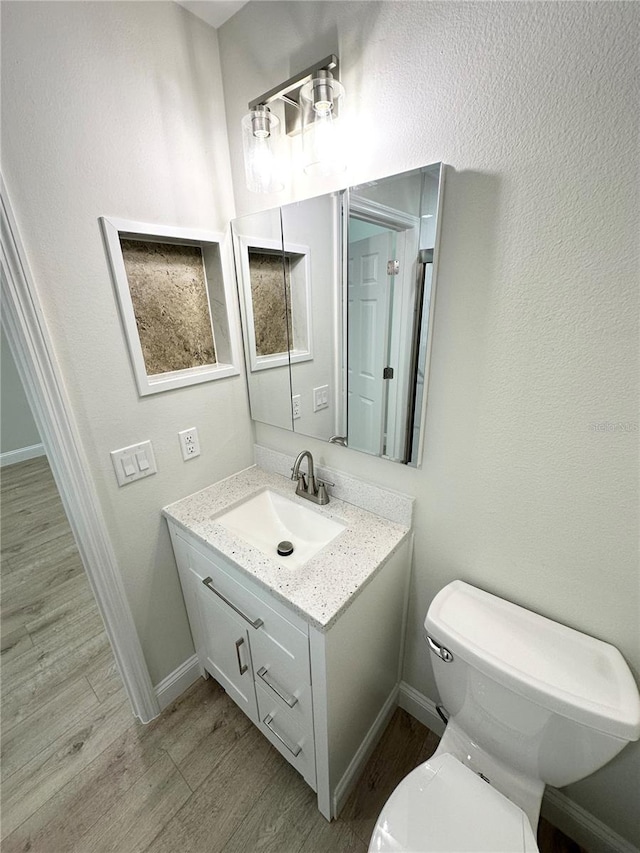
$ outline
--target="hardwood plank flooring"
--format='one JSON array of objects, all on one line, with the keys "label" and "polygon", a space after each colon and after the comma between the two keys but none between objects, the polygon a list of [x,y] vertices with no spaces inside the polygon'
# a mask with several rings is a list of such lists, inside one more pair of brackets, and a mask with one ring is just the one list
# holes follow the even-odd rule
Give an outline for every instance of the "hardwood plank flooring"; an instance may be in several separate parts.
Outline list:
[{"label": "hardwood plank flooring", "polygon": [[[45,459],[40,458],[2,470],[0,497],[2,504],[2,853],[254,853],[365,853],[377,815],[396,784],[437,748],[437,737],[403,711],[397,710],[338,820],[328,824],[317,810],[315,794],[233,703],[214,680],[200,680],[146,727],[134,720]],[[542,820],[538,835],[541,853],[587,853]]]},{"label": "hardwood plank flooring", "polygon": [[169,756],[165,753],[146,772],[132,788],[125,799],[114,804],[71,849],[75,853],[116,853],[123,850],[133,853],[141,853],[147,848],[149,843],[158,833],[158,828],[168,821],[192,793]]},{"label": "hardwood plank flooring", "polygon": [[65,690],[53,697],[50,701],[38,706],[35,711],[20,723],[3,733],[1,748],[2,776],[5,780],[23,766],[36,757],[53,741],[64,734],[78,721],[82,721],[88,712],[99,704],[97,697],[86,678],[80,677],[71,682]]}]

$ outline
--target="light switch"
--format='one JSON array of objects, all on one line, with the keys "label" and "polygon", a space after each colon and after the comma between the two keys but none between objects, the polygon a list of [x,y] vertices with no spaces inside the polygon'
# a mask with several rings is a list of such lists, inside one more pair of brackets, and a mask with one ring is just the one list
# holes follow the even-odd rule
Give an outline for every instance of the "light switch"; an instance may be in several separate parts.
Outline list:
[{"label": "light switch", "polygon": [[313,406],[314,412],[327,408],[329,404],[328,401],[329,385],[323,385],[313,389]]},{"label": "light switch", "polygon": [[136,473],[136,468],[133,463],[132,458],[129,454],[127,454],[121,457],[121,462],[122,468],[126,477],[128,478]]},{"label": "light switch", "polygon": [[157,469],[152,446],[150,440],[110,452],[111,458],[118,484],[122,486],[156,473]]},{"label": "light switch", "polygon": [[139,471],[147,471],[150,466],[145,450],[141,450],[137,451],[135,455]]}]

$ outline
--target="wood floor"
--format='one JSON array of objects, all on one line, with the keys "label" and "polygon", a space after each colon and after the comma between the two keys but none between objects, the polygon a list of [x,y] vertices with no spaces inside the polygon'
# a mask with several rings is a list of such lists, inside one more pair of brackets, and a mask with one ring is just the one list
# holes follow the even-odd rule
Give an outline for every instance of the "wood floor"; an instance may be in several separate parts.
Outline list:
[{"label": "wood floor", "polygon": [[[2,853],[254,853],[365,853],[377,815],[392,789],[413,767],[433,754],[438,738],[402,710],[397,711],[338,820],[329,825],[317,810],[315,794],[248,720],[213,680],[199,680],[155,721],[143,727],[132,716],[45,459],[37,459],[2,469]],[[538,835],[541,853],[580,853],[581,849],[543,821]]]}]

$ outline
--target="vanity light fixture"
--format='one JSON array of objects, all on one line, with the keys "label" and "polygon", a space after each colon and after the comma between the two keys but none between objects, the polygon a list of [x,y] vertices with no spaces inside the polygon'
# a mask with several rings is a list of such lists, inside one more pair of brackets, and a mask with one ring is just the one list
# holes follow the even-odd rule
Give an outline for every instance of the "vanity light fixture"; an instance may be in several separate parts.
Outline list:
[{"label": "vanity light fixture", "polygon": [[251,191],[261,193],[277,192],[284,188],[282,163],[278,149],[279,119],[272,113],[269,105],[278,100],[284,102],[284,123],[287,136],[302,132],[304,170],[308,175],[327,176],[345,171],[344,147],[340,142],[336,125],[345,90],[338,79],[338,58],[332,54],[250,102],[248,106],[250,111],[242,120],[243,144],[247,187]]},{"label": "vanity light fixture", "polygon": [[242,133],[246,183],[249,190],[256,193],[268,193],[281,191],[284,187],[284,183],[279,155],[274,143],[279,135],[280,121],[270,110],[267,105],[258,105],[242,118]]}]

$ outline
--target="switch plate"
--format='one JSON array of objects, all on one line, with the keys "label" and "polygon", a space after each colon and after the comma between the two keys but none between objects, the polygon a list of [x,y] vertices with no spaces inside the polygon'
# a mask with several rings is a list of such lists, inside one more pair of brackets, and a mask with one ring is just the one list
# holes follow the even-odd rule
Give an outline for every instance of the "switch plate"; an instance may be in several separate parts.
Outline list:
[{"label": "switch plate", "polygon": [[194,427],[178,432],[183,460],[187,461],[200,455],[200,448],[197,430],[198,429]]},{"label": "switch plate", "polygon": [[119,486],[123,486],[156,473],[157,469],[151,441],[146,441],[139,444],[133,445],[113,451],[110,454],[115,473]]},{"label": "switch plate", "polygon": [[301,396],[300,394],[292,396],[292,404],[293,420],[301,418]]},{"label": "switch plate", "polygon": [[328,402],[329,388],[327,384],[313,389],[314,412],[327,408],[329,404]]}]

